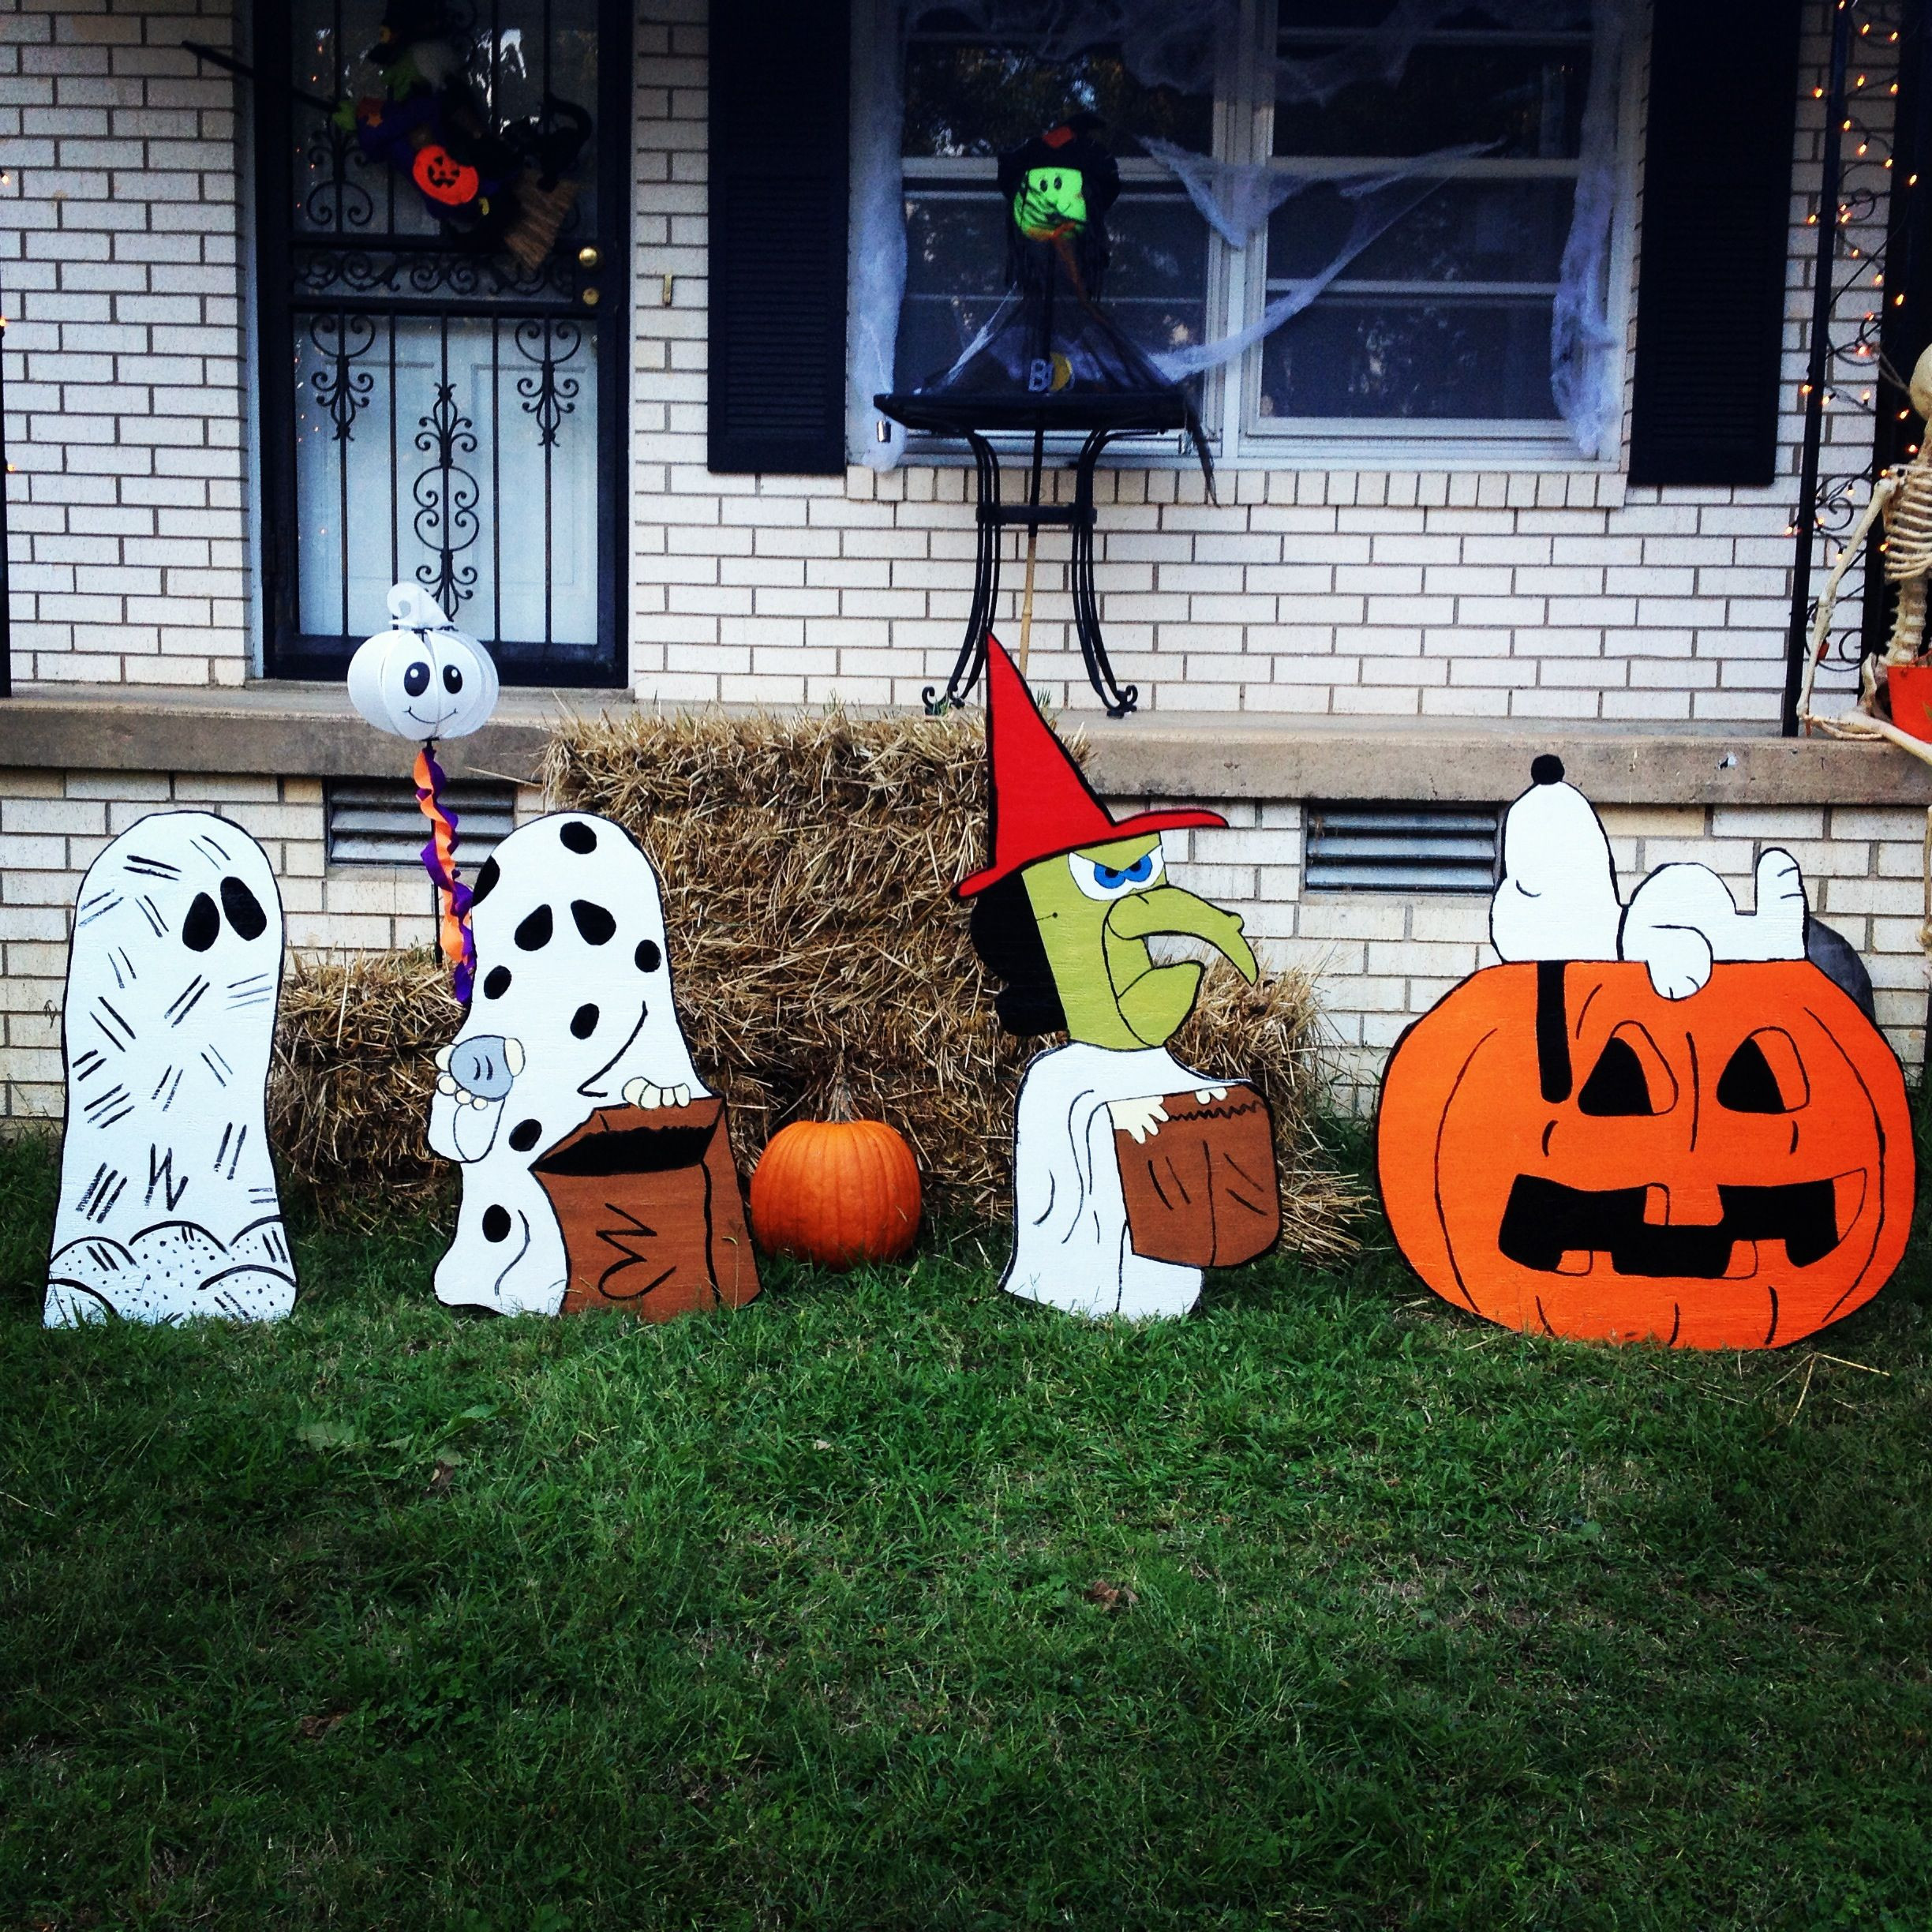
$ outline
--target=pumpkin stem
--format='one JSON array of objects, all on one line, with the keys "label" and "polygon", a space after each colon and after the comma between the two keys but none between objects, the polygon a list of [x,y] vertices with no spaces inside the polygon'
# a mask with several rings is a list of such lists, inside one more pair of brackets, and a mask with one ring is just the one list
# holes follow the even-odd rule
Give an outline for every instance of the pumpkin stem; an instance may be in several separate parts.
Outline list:
[{"label": "pumpkin stem", "polygon": [[829,1122],[848,1123],[856,1118],[841,1057],[836,1065],[827,1098],[826,1118]]}]

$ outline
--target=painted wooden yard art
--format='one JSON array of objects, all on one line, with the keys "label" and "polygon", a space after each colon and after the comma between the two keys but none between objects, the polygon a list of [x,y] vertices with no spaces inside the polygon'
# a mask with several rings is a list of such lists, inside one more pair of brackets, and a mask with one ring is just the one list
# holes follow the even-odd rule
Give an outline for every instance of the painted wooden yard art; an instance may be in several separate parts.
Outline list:
[{"label": "painted wooden yard art", "polygon": [[759,1287],[721,1099],[708,1092],[693,1066],[673,999],[659,885],[648,857],[622,826],[589,814],[541,817],[512,833],[479,871],[471,904],[478,994],[455,1040],[437,1055],[439,1076],[429,1133],[432,1147],[462,1168],[462,1195],[455,1236],[436,1273],[436,1293],[444,1302],[508,1313],[625,1308],[650,1320],[753,1298]]},{"label": "painted wooden yard art", "polygon": [[1181,1316],[1197,1301],[1204,1267],[1235,1266],[1271,1247],[1280,1227],[1271,1124],[1265,1102],[1252,1088],[1193,1073],[1166,1046],[1193,1009],[1205,968],[1197,960],[1156,964],[1146,943],[1154,935],[1192,936],[1219,951],[1252,983],[1259,970],[1237,918],[1166,882],[1161,835],[1165,829],[1226,826],[1215,812],[1179,807],[1114,820],[1059,743],[1002,646],[989,639],[987,714],[991,861],[955,889],[972,904],[972,936],[983,961],[1004,983],[995,1005],[1005,1029],[1021,1036],[1065,1030],[1069,1043],[1039,1054],[1028,1068],[1017,1100],[1014,1149],[1015,1245],[1002,1282],[1009,1293],[1093,1317]]},{"label": "painted wooden yard art", "polygon": [[1786,852],[1766,850],[1757,866],[1754,910],[1743,914],[1716,874],[1693,862],[1659,867],[1621,904],[1608,840],[1592,807],[1547,755],[1504,821],[1504,875],[1492,900],[1492,941],[1503,964],[1477,972],[1406,1032],[1387,1065],[1376,1127],[1383,1201],[1402,1253],[1430,1287],[1450,1303],[1530,1333],[1708,1348],[1759,1349],[1798,1341],[1852,1312],[1878,1293],[1904,1254],[1915,1188],[1911,1126],[1900,1065],[1869,1016],[1870,987],[1851,949],[1809,917],[1799,867]]},{"label": "painted wooden yard art", "polygon": [[77,900],[61,1035],[67,1095],[60,1185],[43,1312],[50,1327],[115,1317],[158,1324],[200,1316],[268,1320],[287,1314],[298,1291],[266,1134],[265,1099],[283,965],[283,912],[274,876],[262,848],[236,826],[201,812],[152,814],[117,837],[88,867]]}]

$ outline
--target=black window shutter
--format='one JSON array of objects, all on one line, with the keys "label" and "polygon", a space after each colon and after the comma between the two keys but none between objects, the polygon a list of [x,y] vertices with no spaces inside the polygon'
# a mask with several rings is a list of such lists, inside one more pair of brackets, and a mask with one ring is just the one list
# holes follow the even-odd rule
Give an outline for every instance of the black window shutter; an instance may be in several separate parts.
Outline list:
[{"label": "black window shutter", "polygon": [[711,0],[710,26],[709,352],[709,467],[714,471],[829,474],[844,469],[850,0],[775,5],[773,0]]},{"label": "black window shutter", "polygon": [[1632,485],[1765,486],[1773,482],[1798,83],[1799,0],[1658,0],[1655,5],[1644,167],[1630,480]]}]

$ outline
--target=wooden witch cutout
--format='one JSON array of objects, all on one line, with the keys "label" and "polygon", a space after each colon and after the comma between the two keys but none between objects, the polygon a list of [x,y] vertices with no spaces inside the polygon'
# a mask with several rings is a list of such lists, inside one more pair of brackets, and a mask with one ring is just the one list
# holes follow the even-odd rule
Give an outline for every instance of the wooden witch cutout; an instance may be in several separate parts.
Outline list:
[{"label": "wooden witch cutout", "polygon": [[1271,1246],[1280,1223],[1271,1121],[1263,1098],[1246,1084],[1220,1082],[1181,1065],[1166,1045],[1193,1010],[1205,968],[1196,960],[1156,964],[1145,942],[1153,934],[1192,935],[1224,955],[1252,983],[1258,968],[1237,918],[1166,882],[1160,834],[1164,829],[1226,826],[1219,814],[1197,808],[1169,809],[1114,821],[1046,724],[1004,648],[989,638],[988,724],[992,863],[955,888],[972,906],[971,935],[983,962],[1005,983],[994,1003],[1003,1026],[1020,1036],[1065,1031],[1069,1043],[1041,1053],[1028,1067],[1017,1101],[1014,1149],[1015,1244],[1002,1285],[1012,1294],[1093,1317],[1179,1316],[1194,1306],[1206,1267],[1235,1266]]},{"label": "wooden witch cutout", "polygon": [[527,822],[504,841],[478,872],[471,904],[477,994],[455,1043],[441,1050],[428,1139],[433,1151],[462,1166],[462,1193],[455,1237],[435,1274],[440,1301],[505,1313],[626,1309],[648,1320],[753,1298],[759,1287],[721,1100],[707,1091],[695,1069],[674,1003],[658,882],[648,858],[622,826],[590,814],[560,813]]},{"label": "wooden witch cutout", "polygon": [[288,1313],[298,1290],[266,1136],[265,1101],[283,964],[283,912],[267,855],[240,827],[204,813],[172,811],[146,816],[114,840],[88,868],[77,904],[62,1021],[67,1098],[58,1195],[43,1318],[53,1327],[110,1318],[169,1324],[197,1316],[269,1320]]},{"label": "wooden witch cutout", "polygon": [[1661,866],[1622,904],[1607,839],[1591,806],[1547,755],[1504,820],[1504,875],[1492,903],[1492,941],[1503,964],[1476,972],[1402,1035],[1385,1073],[1376,1136],[1381,1193],[1398,1246],[1425,1282],[1451,1303],[1528,1333],[1712,1348],[1759,1348],[1798,1341],[1850,1312],[1878,1293],[1904,1253],[1915,1185],[1912,1133],[1900,1065],[1872,1020],[1870,979],[1844,940],[1809,916],[1800,867],[1788,852],[1766,849],[1756,866],[1754,910],[1744,914],[1717,874],[1694,862]]}]

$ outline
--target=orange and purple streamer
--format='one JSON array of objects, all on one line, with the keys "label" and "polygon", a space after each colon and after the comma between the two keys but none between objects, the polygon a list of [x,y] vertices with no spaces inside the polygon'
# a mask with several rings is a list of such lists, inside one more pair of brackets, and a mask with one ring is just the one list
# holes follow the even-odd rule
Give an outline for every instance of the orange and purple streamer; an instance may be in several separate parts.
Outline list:
[{"label": "orange and purple streamer", "polygon": [[433,828],[431,839],[421,850],[421,862],[438,888],[441,908],[440,942],[441,953],[452,968],[453,989],[459,1002],[469,1002],[474,977],[475,953],[470,917],[473,893],[459,878],[455,859],[459,822],[441,799],[445,776],[434,757],[432,740],[418,751],[413,770],[419,807]]}]

